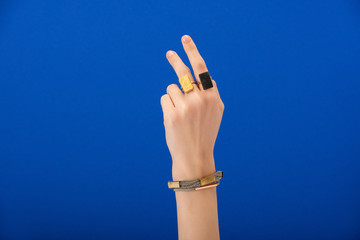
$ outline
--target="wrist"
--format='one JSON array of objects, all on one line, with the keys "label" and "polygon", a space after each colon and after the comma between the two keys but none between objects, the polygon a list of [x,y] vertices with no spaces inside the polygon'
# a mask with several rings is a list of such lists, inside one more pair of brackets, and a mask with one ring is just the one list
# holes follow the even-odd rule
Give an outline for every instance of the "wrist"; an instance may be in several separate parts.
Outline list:
[{"label": "wrist", "polygon": [[178,158],[173,158],[172,175],[174,181],[181,180],[191,180],[200,178],[211,174],[215,172],[215,163],[213,153],[208,155],[204,155],[197,157],[193,156],[185,158],[184,157]]}]

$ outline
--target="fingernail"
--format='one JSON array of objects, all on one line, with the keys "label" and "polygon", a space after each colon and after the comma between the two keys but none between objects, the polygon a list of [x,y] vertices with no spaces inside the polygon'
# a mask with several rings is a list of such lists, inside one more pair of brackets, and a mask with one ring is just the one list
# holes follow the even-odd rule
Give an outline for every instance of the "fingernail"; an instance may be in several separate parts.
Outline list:
[{"label": "fingernail", "polygon": [[182,41],[185,43],[189,43],[191,40],[190,36],[186,35],[185,34],[182,38]]},{"label": "fingernail", "polygon": [[174,55],[175,54],[174,51],[169,50],[166,55],[168,56],[166,57],[170,57]]}]

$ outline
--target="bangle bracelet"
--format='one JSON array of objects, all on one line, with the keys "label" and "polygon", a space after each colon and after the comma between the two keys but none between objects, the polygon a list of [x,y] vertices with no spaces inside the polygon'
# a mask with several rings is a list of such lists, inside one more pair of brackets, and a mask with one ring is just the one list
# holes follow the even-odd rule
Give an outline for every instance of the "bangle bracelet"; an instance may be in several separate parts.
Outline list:
[{"label": "bangle bracelet", "polygon": [[170,181],[168,182],[168,186],[169,188],[174,190],[175,191],[185,191],[200,190],[208,188],[215,187],[220,184],[220,179],[223,178],[223,171],[216,171],[216,172],[210,175],[195,180],[177,181]]}]

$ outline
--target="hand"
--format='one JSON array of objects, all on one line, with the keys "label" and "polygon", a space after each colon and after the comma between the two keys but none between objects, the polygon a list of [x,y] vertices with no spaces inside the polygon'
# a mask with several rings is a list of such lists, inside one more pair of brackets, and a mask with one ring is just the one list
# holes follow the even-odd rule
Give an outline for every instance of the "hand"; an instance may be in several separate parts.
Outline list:
[{"label": "hand", "polygon": [[[215,166],[213,152],[216,139],[222,118],[224,106],[219,94],[216,83],[213,79],[213,88],[204,90],[201,84],[198,86],[194,84],[194,90],[184,94],[176,84],[172,84],[167,87],[167,93],[161,97],[161,104],[163,112],[166,137],[166,141],[173,161],[173,166],[172,170],[173,176],[173,180],[190,180],[202,177],[211,174],[215,172]],[[186,35],[182,37],[182,44],[192,66],[194,74],[198,83],[200,83],[199,74],[208,71],[205,62],[199,53],[195,44],[189,36]],[[168,51],[166,57],[179,78],[187,74],[192,81],[193,79],[190,69],[186,66],[178,55],[173,51]]]}]

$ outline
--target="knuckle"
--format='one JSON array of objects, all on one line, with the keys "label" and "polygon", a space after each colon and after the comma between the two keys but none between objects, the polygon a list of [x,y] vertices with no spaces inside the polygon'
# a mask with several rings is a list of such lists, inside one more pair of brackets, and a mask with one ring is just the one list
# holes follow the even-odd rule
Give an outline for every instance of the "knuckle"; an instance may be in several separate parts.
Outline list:
[{"label": "knuckle", "polygon": [[166,99],[168,95],[166,94],[165,94],[161,96],[160,101],[162,102]]},{"label": "knuckle", "polygon": [[195,99],[194,104],[198,107],[199,107],[205,103],[206,102],[206,98],[205,100],[202,96],[199,96]]},{"label": "knuckle", "polygon": [[176,87],[176,84],[170,84],[169,86],[168,84],[167,91],[169,94],[169,90],[170,91]]},{"label": "knuckle", "polygon": [[221,110],[224,111],[225,107],[224,103],[222,102],[221,101],[220,106]]},{"label": "knuckle", "polygon": [[212,80],[213,85],[216,89],[217,85],[215,81],[216,80]]},{"label": "knuckle", "polygon": [[170,126],[175,126],[179,119],[178,115],[175,111],[174,113],[170,114],[167,119],[167,124]]},{"label": "knuckle", "polygon": [[184,121],[184,120],[192,118],[193,113],[195,112],[195,108],[194,108],[193,104],[187,104],[185,105],[181,108],[178,116],[178,120],[180,120]]},{"label": "knuckle", "polygon": [[189,67],[185,66],[182,70],[181,68],[181,72],[180,70],[179,73],[180,77],[187,75],[190,77],[191,77],[191,71]]},{"label": "knuckle", "polygon": [[195,108],[201,104],[203,100],[201,95],[200,92],[194,92],[189,99],[189,105],[193,108]]},{"label": "knuckle", "polygon": [[190,68],[188,66],[184,66],[184,71],[186,74],[190,74],[188,73],[191,72]]},{"label": "knuckle", "polygon": [[184,104],[181,109],[181,113],[183,117],[184,116],[187,115],[191,108],[190,107],[188,104]]},{"label": "knuckle", "polygon": [[217,101],[217,97],[216,92],[212,91],[211,91],[206,94],[204,100],[205,98],[206,103],[214,103],[212,102]]},{"label": "knuckle", "polygon": [[206,70],[206,66],[204,62],[205,61],[197,61],[195,64],[196,69],[198,69],[200,71],[205,71]]}]

